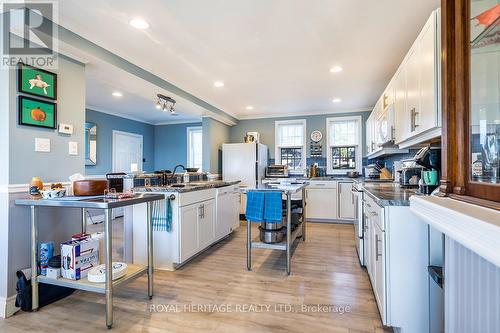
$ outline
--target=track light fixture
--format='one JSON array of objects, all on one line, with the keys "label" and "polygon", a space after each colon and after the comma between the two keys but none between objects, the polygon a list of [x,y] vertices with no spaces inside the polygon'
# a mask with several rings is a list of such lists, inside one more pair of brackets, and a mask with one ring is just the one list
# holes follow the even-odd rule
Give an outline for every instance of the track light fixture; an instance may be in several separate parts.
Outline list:
[{"label": "track light fixture", "polygon": [[178,115],[175,111],[175,105],[176,101],[172,98],[161,94],[157,94],[157,97],[156,108],[166,112],[167,111],[169,111],[172,116],[174,116]]}]

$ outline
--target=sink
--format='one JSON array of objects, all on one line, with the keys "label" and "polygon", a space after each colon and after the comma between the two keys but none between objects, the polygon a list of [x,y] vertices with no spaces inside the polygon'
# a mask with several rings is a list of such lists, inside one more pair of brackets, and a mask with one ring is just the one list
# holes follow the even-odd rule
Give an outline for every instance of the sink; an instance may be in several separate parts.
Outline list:
[{"label": "sink", "polygon": [[182,188],[186,186],[185,184],[171,184],[170,187],[177,188]]}]

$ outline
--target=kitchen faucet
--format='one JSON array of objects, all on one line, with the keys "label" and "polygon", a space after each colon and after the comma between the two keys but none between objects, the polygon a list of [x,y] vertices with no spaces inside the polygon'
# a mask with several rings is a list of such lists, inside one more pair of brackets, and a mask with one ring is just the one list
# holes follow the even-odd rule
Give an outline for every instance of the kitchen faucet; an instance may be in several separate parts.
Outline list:
[{"label": "kitchen faucet", "polygon": [[166,181],[166,185],[169,185],[172,179],[173,178],[178,167],[182,167],[184,171],[185,170],[186,172],[186,167],[184,165],[180,164],[179,164],[175,166],[172,173],[170,177],[169,178],[167,174]]}]

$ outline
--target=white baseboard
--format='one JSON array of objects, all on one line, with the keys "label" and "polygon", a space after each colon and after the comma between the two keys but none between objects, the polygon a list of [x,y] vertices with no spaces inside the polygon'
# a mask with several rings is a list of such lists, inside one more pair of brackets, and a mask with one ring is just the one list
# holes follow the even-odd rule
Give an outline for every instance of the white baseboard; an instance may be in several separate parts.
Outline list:
[{"label": "white baseboard", "polygon": [[15,305],[16,295],[14,295],[7,298],[1,297],[0,298],[0,318],[7,318],[11,316],[17,312],[20,308],[16,307]]}]

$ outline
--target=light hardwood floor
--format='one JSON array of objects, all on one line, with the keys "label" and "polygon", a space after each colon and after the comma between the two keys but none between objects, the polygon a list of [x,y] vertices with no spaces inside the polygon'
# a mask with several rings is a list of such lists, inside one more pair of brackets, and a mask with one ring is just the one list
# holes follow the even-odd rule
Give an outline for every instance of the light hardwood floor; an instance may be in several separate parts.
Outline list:
[{"label": "light hardwood floor", "polygon": [[[115,290],[114,307],[114,332],[286,332],[384,332],[366,271],[361,269],[356,255],[352,225],[308,223],[308,237],[306,243],[300,242],[292,258],[292,276],[287,276],[285,272],[285,252],[253,249],[253,271],[246,271],[245,227],[241,227],[230,237],[216,245],[175,272],[155,271],[155,296],[150,302],[147,298],[147,287],[146,276]],[[0,332],[105,332],[104,296],[77,290],[73,295],[41,309],[35,313],[19,313],[5,320],[0,320]],[[350,312],[336,313],[333,306],[331,312],[304,312],[301,304],[316,305],[350,306]],[[232,311],[224,313],[208,310],[204,312],[186,311],[188,305],[214,304]],[[269,305],[269,311],[257,312],[243,312],[248,305]],[[116,237],[122,229],[121,220],[116,220],[114,230]],[[114,252],[116,257],[122,256],[119,244]],[[288,304],[295,312],[289,312]]]}]

